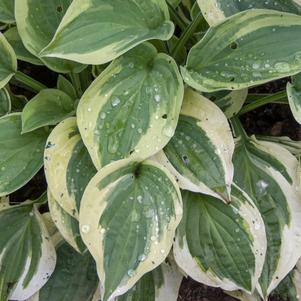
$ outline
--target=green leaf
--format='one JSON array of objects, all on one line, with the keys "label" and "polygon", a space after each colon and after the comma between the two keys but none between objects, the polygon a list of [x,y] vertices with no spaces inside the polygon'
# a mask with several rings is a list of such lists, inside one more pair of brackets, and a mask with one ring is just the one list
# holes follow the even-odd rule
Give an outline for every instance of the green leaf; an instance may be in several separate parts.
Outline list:
[{"label": "green leaf", "polygon": [[255,288],[263,266],[266,249],[266,238],[263,221],[259,212],[251,199],[242,191],[233,185],[231,203],[227,205],[213,197],[186,191],[182,193],[184,206],[184,216],[179,228],[174,247],[174,253],[176,261],[180,268],[192,278],[204,284],[229,290],[241,289],[247,292],[252,292]]},{"label": "green leaf", "polygon": [[228,119],[229,119],[236,115],[241,109],[247,97],[248,93],[248,89],[241,89],[243,90],[227,91],[219,91],[211,93],[204,93],[205,98],[206,97],[215,103],[224,113]]},{"label": "green leaf", "polygon": [[57,84],[57,88],[62,91],[69,95],[74,102],[77,98],[77,96],[76,91],[71,82],[64,77],[65,76],[59,75],[58,78]]},{"label": "green leaf", "polygon": [[169,2],[175,9],[181,2],[181,0],[167,0],[167,2]]},{"label": "green leaf", "polygon": [[40,59],[49,68],[56,72],[63,73],[67,73],[73,71],[78,72],[85,67],[72,61],[50,58],[40,58],[39,55],[40,51],[50,42],[59,24],[71,2],[70,0],[15,0],[15,13],[16,21],[19,33],[25,47],[29,52]]},{"label": "green leaf", "polygon": [[79,128],[84,142],[88,149],[94,164],[98,169],[113,161],[130,157],[134,159],[145,159],[156,153],[166,145],[174,133],[177,123],[183,97],[183,83],[176,64],[173,59],[165,54],[158,54],[154,46],[147,43],[137,47],[112,63],[93,83],[84,94],[79,104],[77,112]]},{"label": "green leaf", "polygon": [[98,285],[98,279],[94,260],[88,252],[82,255],[74,251],[66,242],[57,247],[57,264],[54,271],[46,285],[41,289],[36,297],[37,301],[53,301],[57,300],[64,301],[91,301]]},{"label": "green leaf", "polygon": [[86,149],[82,141],[77,128],[76,118],[72,117],[63,121],[58,125],[57,125],[48,138],[44,154],[45,175],[47,180],[48,186],[56,202],[70,215],[75,218],[78,218],[78,214],[83,193],[91,178],[96,174],[96,170]]},{"label": "green leaf", "polygon": [[5,88],[1,88],[3,89],[0,89],[0,117],[1,117],[7,114],[11,111],[11,101],[10,96],[8,92]]},{"label": "green leaf", "polygon": [[174,30],[174,25],[169,20],[169,13],[165,1],[159,0],[142,0],[138,1],[124,0],[113,0],[109,1],[103,0],[74,0],[67,11],[58,28],[53,39],[47,47],[43,49],[40,55],[51,57],[56,57],[73,60],[81,63],[97,65],[106,63],[116,58],[144,41],[155,39],[167,40],[171,37]]},{"label": "green leaf", "polygon": [[24,46],[20,36],[18,32],[17,27],[12,27],[10,28],[4,32],[4,36],[5,36],[7,40],[13,48],[16,54],[17,58],[17,59],[36,65],[43,65],[43,63],[36,57],[29,52]]},{"label": "green leaf", "polygon": [[295,38],[301,33],[301,16],[269,10],[254,10],[256,9],[243,12],[233,16],[220,23],[216,26],[210,28],[204,38],[193,47],[191,49],[188,56],[186,67],[182,67],[182,74],[186,83],[197,90],[205,92],[213,92],[219,90],[235,90],[257,85],[273,80],[298,73],[301,69],[301,41]]},{"label": "green leaf", "polygon": [[48,204],[51,216],[53,221],[60,233],[63,237],[77,252],[82,253],[87,249],[81,239],[79,228],[79,223],[77,219],[64,210],[54,198],[48,189]]},{"label": "green leaf", "polygon": [[18,206],[9,207],[0,210],[0,251],[1,255],[0,264],[0,301],[6,301],[9,296],[11,300],[25,300],[34,294],[44,285],[55,268],[56,256],[55,250],[53,245],[49,238],[48,232],[36,207],[31,201]]},{"label": "green leaf", "polygon": [[287,12],[295,14],[300,14],[301,10],[300,1],[296,0],[276,0],[278,1],[270,0],[265,1],[249,0],[229,0],[225,1],[221,0],[207,0],[205,1],[201,0],[197,0],[200,7],[205,18],[210,25],[215,25],[222,21],[226,18],[245,10],[254,9],[268,9],[280,11]]},{"label": "green leaf", "polygon": [[121,160],[108,165],[100,170],[87,186],[81,203],[80,214],[80,227],[83,240],[96,261],[98,273],[103,287],[103,300],[106,301],[117,296],[124,294],[145,274],[160,265],[164,260],[170,251],[176,228],[182,218],[182,205],[180,192],[175,181],[166,169],[152,161],[145,161],[141,163],[135,161]]},{"label": "green leaf", "polygon": [[17,70],[17,59],[15,53],[13,49],[4,36],[0,31],[0,84],[0,89],[4,87],[9,81],[13,76]]},{"label": "green leaf", "polygon": [[253,137],[248,139],[243,132],[238,139],[233,159],[234,165],[234,182],[238,185],[252,197],[264,220],[266,229],[268,242],[266,259],[263,271],[260,280],[260,284],[259,291],[264,298],[272,291],[296,264],[301,250],[300,230],[301,210],[300,198],[297,188],[297,174],[298,160],[285,149],[279,145],[271,142],[258,141]]},{"label": "green leaf", "polygon": [[24,108],[22,114],[22,133],[27,133],[47,125],[55,125],[66,118],[74,115],[74,101],[65,93],[59,90],[55,89],[44,89],[28,102]]},{"label": "green leaf", "polygon": [[116,298],[115,301],[141,301],[139,300],[148,301],[176,301],[178,298],[178,294],[182,280],[183,276],[177,271],[176,267],[171,265],[168,263],[162,263],[159,267],[152,271],[146,274],[137,282],[133,288],[124,295]]},{"label": "green leaf", "polygon": [[201,95],[189,89],[186,91],[179,121],[175,134],[164,150],[164,152],[158,153],[155,158],[162,164],[166,166],[170,171],[178,180],[179,186],[183,189],[199,192],[211,195],[226,201],[230,200],[230,193],[233,175],[233,170],[232,157],[234,149],[234,142],[228,122],[225,116],[216,105]]},{"label": "green leaf", "polygon": [[43,164],[43,149],[48,135],[46,131],[42,130],[38,130],[27,134],[21,135],[22,126],[21,125],[21,114],[17,113],[6,115],[0,118],[0,196],[3,196],[15,191],[24,185],[36,174]]},{"label": "green leaf", "polygon": [[300,73],[293,77],[292,78],[292,83],[288,82],[287,85],[287,92],[289,105],[292,113],[296,121],[300,124],[301,124],[301,75]]},{"label": "green leaf", "polygon": [[0,22],[6,23],[10,24],[15,22],[14,11],[14,0],[0,0]]}]

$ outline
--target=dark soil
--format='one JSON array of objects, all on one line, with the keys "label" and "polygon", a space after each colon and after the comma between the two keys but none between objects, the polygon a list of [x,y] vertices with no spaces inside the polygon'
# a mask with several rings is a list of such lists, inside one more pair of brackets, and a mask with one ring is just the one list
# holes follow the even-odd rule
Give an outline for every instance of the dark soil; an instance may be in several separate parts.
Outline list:
[{"label": "dark soil", "polygon": [[[295,121],[287,105],[270,104],[246,114],[242,116],[241,120],[248,134],[280,136],[288,136],[295,140],[301,140],[301,127]],[[225,294],[222,290],[205,286],[188,278],[183,280],[180,291],[178,301],[234,301],[237,300]],[[11,203],[17,203],[22,202],[28,199],[36,199],[45,191],[47,187],[43,170],[40,170],[38,174],[25,186],[11,195],[10,200]],[[57,76],[56,74],[43,67],[37,67],[20,62],[19,65],[21,71],[35,78],[49,87],[55,87]],[[272,93],[284,89],[287,81],[286,79],[270,83],[262,87],[253,88],[250,93]],[[17,94],[25,94],[30,99],[33,95],[32,93],[12,85],[12,90]],[[282,301],[272,297],[269,301]]]}]

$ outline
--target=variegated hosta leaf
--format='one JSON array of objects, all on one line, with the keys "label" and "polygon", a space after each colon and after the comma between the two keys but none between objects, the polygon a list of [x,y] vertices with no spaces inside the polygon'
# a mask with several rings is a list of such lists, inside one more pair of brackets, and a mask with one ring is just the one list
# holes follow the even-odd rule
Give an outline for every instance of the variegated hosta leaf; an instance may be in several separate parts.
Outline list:
[{"label": "variegated hosta leaf", "polygon": [[297,190],[297,174],[298,162],[294,156],[285,149],[279,145],[271,142],[258,141],[254,138],[248,138],[243,132],[238,139],[233,159],[235,169],[234,182],[250,195],[254,200],[264,220],[266,229],[268,242],[266,259],[263,271],[260,280],[259,292],[265,297],[269,295],[272,291],[295,265],[301,254],[301,239],[299,234],[301,230],[301,209],[300,196]]},{"label": "variegated hosta leaf", "polygon": [[142,42],[147,40],[156,39],[167,40],[171,37],[174,30],[174,25],[169,19],[169,15],[168,8],[164,0],[141,0],[137,1],[127,0],[74,0],[67,11],[58,28],[53,39],[47,47],[41,53],[42,56],[55,57],[74,60],[82,63],[95,65],[106,63],[118,57]]},{"label": "variegated hosta leaf", "polygon": [[161,166],[151,161],[145,161],[141,163],[135,161],[121,160],[108,165],[99,171],[95,177],[91,180],[86,189],[81,203],[80,214],[80,225],[82,238],[96,261],[98,272],[103,288],[103,300],[105,301],[126,293],[143,275],[160,265],[164,260],[170,251],[175,231],[182,217],[182,205],[180,192],[176,183],[168,171]]},{"label": "variegated hosta leaf", "polygon": [[229,0],[225,1],[221,0],[197,0],[198,3],[205,18],[210,25],[215,25],[222,21],[226,18],[245,10],[254,9],[269,9],[286,12],[297,14],[300,14],[301,12],[300,0],[276,0],[278,1],[270,0],[263,1],[253,0]]},{"label": "variegated hosta leaf", "polygon": [[207,194],[226,200],[230,200],[230,192],[233,175],[233,170],[232,157],[234,149],[234,142],[228,122],[225,116],[219,108],[213,103],[201,95],[189,89],[185,93],[183,105],[177,128],[174,136],[162,152],[155,156],[156,160],[167,167],[176,177],[179,181],[180,188],[184,189]]},{"label": "variegated hosta leaf", "polygon": [[251,295],[243,291],[225,291],[226,294],[229,295],[238,300],[245,301],[262,301],[262,300],[258,293],[256,292]]},{"label": "variegated hosta leaf", "polygon": [[266,141],[273,142],[280,145],[289,151],[289,152],[298,157],[301,156],[301,141],[295,141],[286,136],[275,137],[273,136],[256,136],[256,139]]},{"label": "variegated hosta leaf", "polygon": [[7,114],[11,111],[11,101],[9,93],[6,88],[2,88],[1,90],[0,88],[0,117],[1,117]]},{"label": "variegated hosta leaf", "polygon": [[57,247],[57,264],[54,271],[46,285],[37,293],[33,299],[33,301],[53,301],[57,300],[78,301],[92,301],[93,296],[98,285],[98,279],[94,260],[88,252],[82,255],[74,251],[67,243],[63,243]]},{"label": "variegated hosta leaf", "polygon": [[300,259],[296,267],[290,272],[273,292],[273,296],[276,297],[280,298],[282,300],[295,301],[299,301],[301,296],[301,264]]},{"label": "variegated hosta leaf", "polygon": [[204,93],[204,96],[211,100],[212,101],[222,110],[228,119],[232,118],[234,116],[240,111],[246,99],[248,94],[248,90],[246,89],[241,89],[243,90],[227,91],[219,91],[211,93]]},{"label": "variegated hosta leaf", "polygon": [[78,131],[75,116],[62,121],[59,125],[57,125],[48,138],[44,154],[45,173],[49,189],[57,203],[61,206],[64,211],[73,217],[77,219],[80,206],[81,199],[84,191],[91,178],[96,174],[96,170],[86,149],[82,141]]},{"label": "variegated hosta leaf", "polygon": [[178,294],[182,280],[183,276],[177,271],[176,267],[172,266],[168,263],[162,263],[159,267],[152,271],[144,275],[136,284],[133,288],[124,295],[116,298],[115,301],[136,301],[140,300],[147,301],[176,301],[178,298]]},{"label": "variegated hosta leaf", "polygon": [[247,292],[252,292],[255,288],[263,266],[266,250],[266,236],[263,221],[258,210],[249,196],[235,186],[232,187],[231,203],[228,205],[211,196],[184,191],[182,195],[184,206],[184,216],[179,228],[174,246],[174,253],[176,261],[180,268],[191,277],[196,280],[207,285],[218,287],[228,290],[234,290],[241,289]]},{"label": "variegated hosta leaf", "polygon": [[13,192],[27,183],[37,172],[43,166],[43,150],[48,134],[45,130],[37,130],[33,132],[21,135],[22,127],[21,114],[17,113],[6,115],[0,118],[0,196],[3,196]]},{"label": "variegated hosta leaf", "polygon": [[[43,65],[43,63],[36,57],[27,50],[24,46],[20,36],[18,32],[17,27],[12,27],[10,28],[4,32],[4,36],[5,36],[7,40],[13,48],[15,52],[18,59],[32,64],[39,65]],[[14,0],[10,0],[8,1],[12,1]]]},{"label": "variegated hosta leaf", "polygon": [[82,241],[80,234],[79,227],[79,223],[77,219],[64,210],[54,198],[49,190],[48,193],[48,204],[52,219],[59,231],[63,237],[74,249],[80,253],[86,250],[86,248]]},{"label": "variegated hosta leaf", "polygon": [[137,47],[112,63],[94,82],[82,97],[77,110],[78,124],[83,140],[88,149],[94,163],[98,169],[113,161],[130,157],[134,159],[145,159],[157,152],[165,146],[173,135],[176,127],[183,97],[183,83],[178,71],[177,66],[172,58],[164,54],[158,54],[154,46],[146,43]]},{"label": "variegated hosta leaf", "polygon": [[24,108],[22,114],[22,133],[30,132],[37,129],[47,125],[55,125],[60,122],[66,118],[71,116],[75,114],[74,107],[74,100],[70,96],[63,92],[59,90],[55,89],[44,89],[28,102]]},{"label": "variegated hosta leaf", "polygon": [[[256,9],[243,12],[226,19],[225,21],[210,29],[201,41],[191,48],[188,57],[186,67],[182,67],[182,74],[187,84],[200,91],[207,92],[211,92],[219,90],[234,90],[264,83],[268,81],[299,73],[301,69],[301,41],[295,39],[296,35],[301,34],[301,16],[269,10],[262,10]],[[280,40],[282,44],[278,47],[274,46],[279,44]]]},{"label": "variegated hosta leaf", "polygon": [[0,0],[0,22],[7,23],[13,23],[15,22],[14,13],[14,0]]},{"label": "variegated hosta leaf", "polygon": [[55,267],[56,259],[56,255],[54,247],[49,237],[47,230],[35,205],[31,201],[21,205],[9,207],[0,210],[0,300],[7,300],[9,296],[11,300],[25,300],[37,292],[47,281]]},{"label": "variegated hosta leaf", "polygon": [[17,70],[17,60],[15,52],[2,33],[0,31],[0,67],[1,65],[0,72],[0,89],[4,87],[9,81],[15,73]]},{"label": "variegated hosta leaf", "polygon": [[296,121],[300,124],[301,124],[301,73],[300,73],[295,76],[292,77],[292,83],[288,82],[287,85],[287,93],[289,105],[292,113]]},{"label": "variegated hosta leaf", "polygon": [[56,72],[65,73],[72,71],[78,72],[84,67],[77,63],[71,61],[54,58],[41,58],[39,56],[40,51],[50,42],[60,22],[69,6],[72,1],[68,0],[15,0],[15,14],[17,26],[21,38],[26,49],[35,56],[40,58],[41,60],[48,67]]},{"label": "variegated hosta leaf", "polygon": [[74,102],[77,98],[77,96],[76,91],[71,82],[63,76],[61,75],[58,76],[57,84],[57,88],[62,91],[69,95]]}]

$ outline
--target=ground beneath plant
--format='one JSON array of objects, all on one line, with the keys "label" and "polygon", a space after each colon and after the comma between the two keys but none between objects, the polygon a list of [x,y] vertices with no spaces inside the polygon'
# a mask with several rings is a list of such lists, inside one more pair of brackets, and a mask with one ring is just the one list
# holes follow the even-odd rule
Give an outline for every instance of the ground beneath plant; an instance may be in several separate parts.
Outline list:
[{"label": "ground beneath plant", "polygon": [[[243,124],[248,134],[280,136],[288,136],[295,140],[301,140],[301,127],[295,121],[287,105],[272,104],[263,107],[246,114],[241,119]],[[234,301],[237,300],[225,294],[222,290],[209,287],[198,283],[189,278],[183,280],[180,291],[178,301]],[[10,203],[18,203],[30,199],[36,199],[40,194],[46,190],[46,183],[43,170],[41,170],[27,185],[11,195]],[[19,66],[21,70],[45,84],[49,87],[55,87],[56,83],[56,74],[48,71],[42,67],[37,67],[26,64],[20,62]],[[287,79],[271,83],[259,88],[258,87],[251,90],[252,93],[273,93],[285,88]],[[25,93],[21,89],[12,87],[16,93]],[[286,300],[281,300],[271,297],[270,301],[288,301]],[[33,95],[29,92],[25,92],[29,98]],[[47,211],[47,208],[43,208],[43,211]]]}]

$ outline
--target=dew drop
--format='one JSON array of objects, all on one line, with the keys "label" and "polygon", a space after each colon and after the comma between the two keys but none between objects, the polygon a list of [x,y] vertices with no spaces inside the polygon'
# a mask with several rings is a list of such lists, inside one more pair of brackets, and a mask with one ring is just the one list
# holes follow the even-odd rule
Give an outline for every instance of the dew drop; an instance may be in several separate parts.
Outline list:
[{"label": "dew drop", "polygon": [[118,97],[114,97],[111,102],[112,106],[115,107],[119,105],[121,101],[120,100]]},{"label": "dew drop", "polygon": [[90,230],[90,226],[88,225],[83,225],[81,228],[82,232],[84,233],[88,233]]},{"label": "dew drop", "polygon": [[161,100],[161,99],[160,95],[156,94],[158,95],[155,95],[155,100],[158,104]]},{"label": "dew drop", "polygon": [[275,64],[275,69],[279,72],[289,72],[290,70],[290,65],[286,62],[279,62]]},{"label": "dew drop", "polygon": [[163,134],[168,137],[171,138],[174,136],[175,129],[171,126],[167,125],[169,126],[165,126],[163,129]]},{"label": "dew drop", "polygon": [[138,258],[139,261],[141,262],[145,261],[146,257],[144,254],[141,254]]},{"label": "dew drop", "polygon": [[140,194],[137,198],[137,201],[140,203],[142,203],[143,198]]},{"label": "dew drop", "polygon": [[128,270],[128,272],[127,273],[129,277],[132,277],[134,275],[134,271],[132,270]]},{"label": "dew drop", "polygon": [[100,114],[100,118],[104,120],[106,118],[106,114],[107,113],[103,112]]}]

